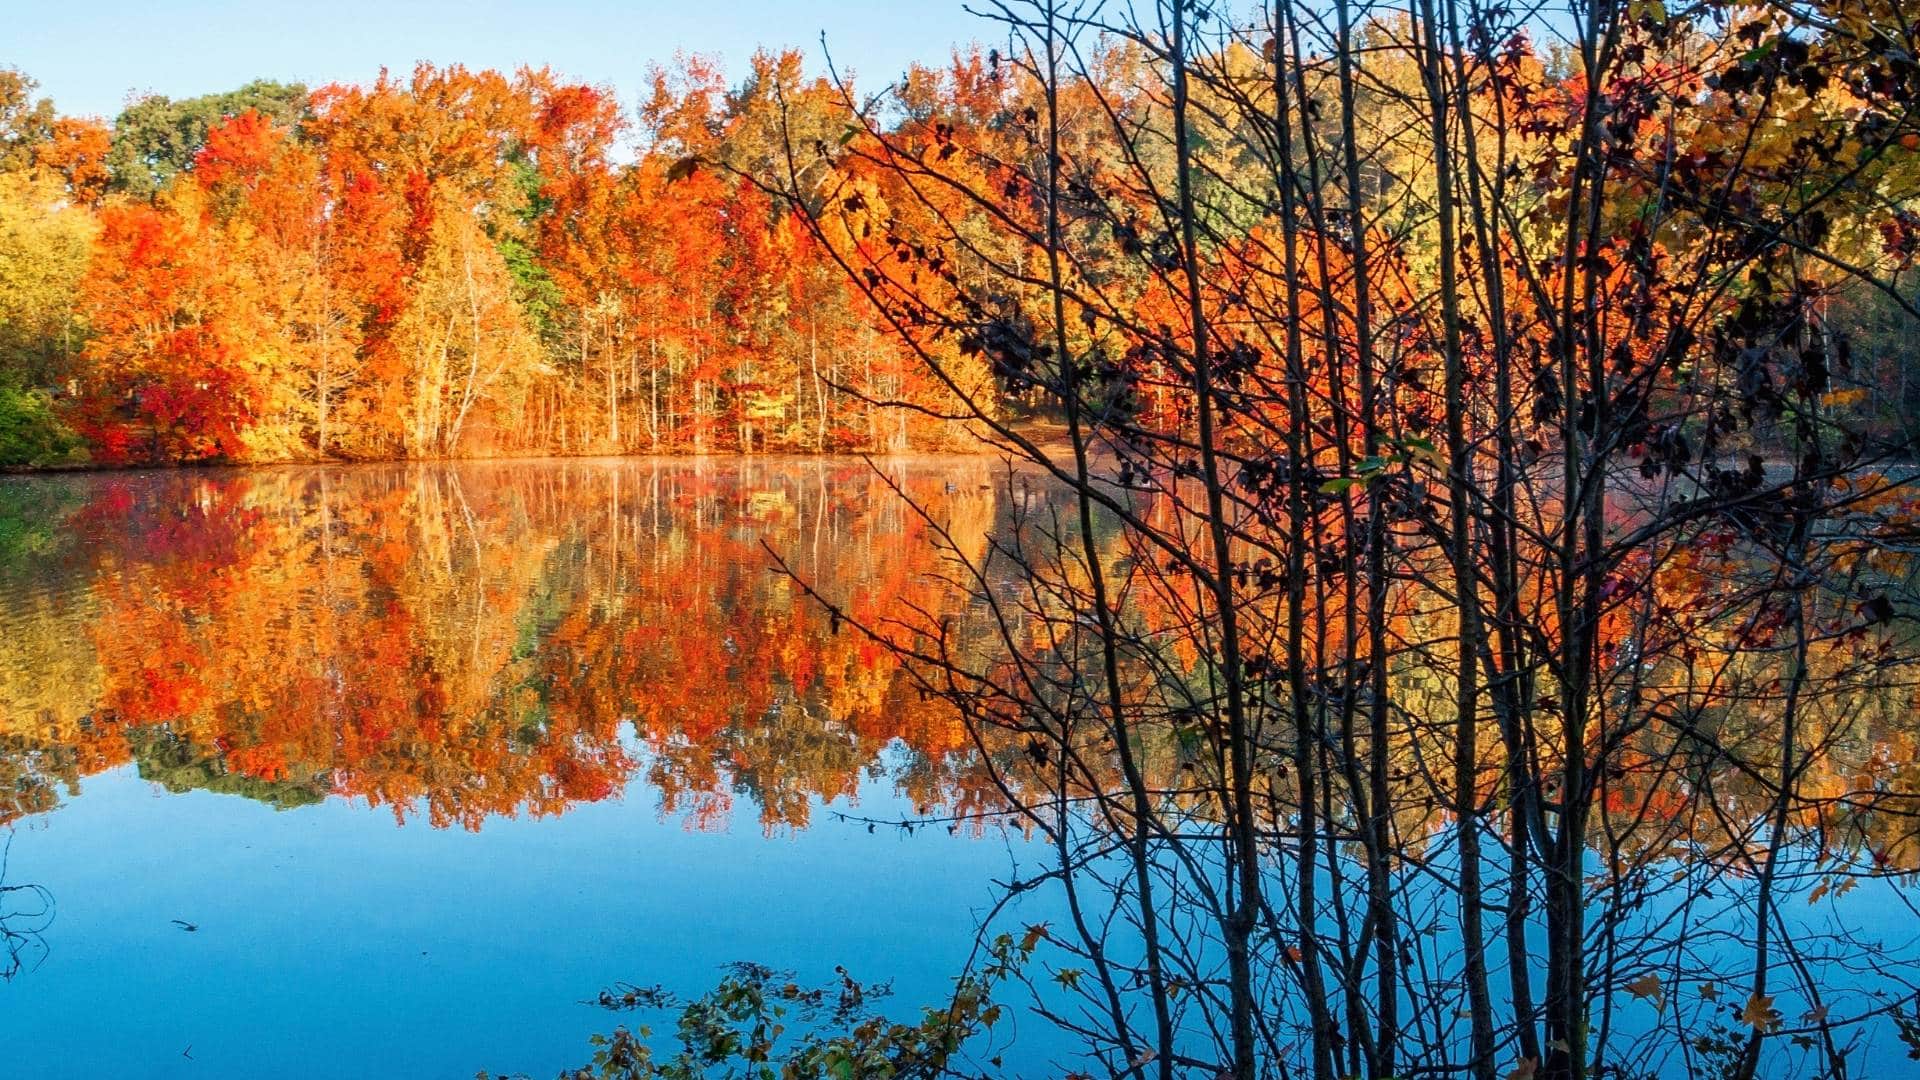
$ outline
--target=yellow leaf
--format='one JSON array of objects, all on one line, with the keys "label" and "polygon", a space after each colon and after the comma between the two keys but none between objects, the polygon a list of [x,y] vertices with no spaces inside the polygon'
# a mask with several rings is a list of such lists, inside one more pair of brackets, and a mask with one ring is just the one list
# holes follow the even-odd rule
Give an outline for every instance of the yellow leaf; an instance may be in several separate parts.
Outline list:
[{"label": "yellow leaf", "polygon": [[1773,1008],[1773,996],[1756,993],[1750,996],[1745,1006],[1738,1015],[1739,1020],[1757,1029],[1769,1029],[1779,1024],[1782,1015]]}]

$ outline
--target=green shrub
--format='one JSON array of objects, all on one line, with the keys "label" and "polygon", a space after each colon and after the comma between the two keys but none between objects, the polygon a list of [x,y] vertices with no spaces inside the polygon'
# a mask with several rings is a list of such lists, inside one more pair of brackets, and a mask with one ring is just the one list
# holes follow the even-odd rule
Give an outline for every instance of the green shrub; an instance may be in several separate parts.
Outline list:
[{"label": "green shrub", "polygon": [[42,467],[85,460],[84,445],[81,439],[55,415],[50,397],[42,391],[0,387],[0,467]]}]

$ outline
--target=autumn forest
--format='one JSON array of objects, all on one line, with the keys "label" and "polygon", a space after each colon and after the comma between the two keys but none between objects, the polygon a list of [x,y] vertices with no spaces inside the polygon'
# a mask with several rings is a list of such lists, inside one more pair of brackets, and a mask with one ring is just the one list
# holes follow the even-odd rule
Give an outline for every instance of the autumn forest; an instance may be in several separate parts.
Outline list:
[{"label": "autumn forest", "polygon": [[[979,39],[875,81],[821,47],[650,66],[636,96],[539,68],[425,64],[312,87],[264,80],[202,97],[135,96],[112,120],[64,114],[22,67],[0,71],[0,466],[0,590],[0,824],[25,854],[0,855],[0,968],[42,1024],[116,1070],[177,1052],[159,1019],[138,1051],[76,1033],[110,963],[86,964],[88,942],[217,946],[214,927],[140,908],[161,894],[224,911],[291,956],[308,924],[372,949],[360,966],[314,978],[309,1042],[373,1072],[437,1039],[431,1066],[611,1079],[1061,1076],[1137,1080],[1748,1080],[1898,1076],[1920,1057],[1920,455],[1920,24],[1895,0],[1586,0],[1537,8],[1474,0],[1004,0],[973,11]],[[442,998],[560,978],[576,1015],[498,1024],[476,1009],[388,1043],[339,1044],[391,987],[436,986],[428,957],[514,953],[444,984]],[[275,917],[315,853],[358,893]],[[200,1040],[208,1071],[246,1074],[246,1032]],[[621,914],[640,898],[672,900],[671,932]],[[82,905],[64,969],[54,904]],[[476,867],[484,882],[437,903],[435,885]],[[193,970],[238,985],[255,955]]]},{"label": "autumn forest", "polygon": [[[788,209],[756,185],[713,169],[678,176],[674,165],[697,152],[754,165],[775,155],[779,95],[809,95],[817,124],[836,123],[826,82],[803,82],[798,52],[757,56],[748,83],[730,91],[715,65],[697,58],[655,75],[653,96],[631,114],[607,91],[536,71],[509,73],[423,66],[406,75],[314,89],[263,82],[204,99],[137,101],[113,123],[59,115],[22,72],[0,73],[0,194],[5,210],[0,462],[17,465],[427,458],[537,453],[899,450],[953,445],[946,425],[869,404],[888,400],[937,407],[941,394],[880,329],[861,298]],[[637,161],[621,162],[636,135],[648,149]]]}]

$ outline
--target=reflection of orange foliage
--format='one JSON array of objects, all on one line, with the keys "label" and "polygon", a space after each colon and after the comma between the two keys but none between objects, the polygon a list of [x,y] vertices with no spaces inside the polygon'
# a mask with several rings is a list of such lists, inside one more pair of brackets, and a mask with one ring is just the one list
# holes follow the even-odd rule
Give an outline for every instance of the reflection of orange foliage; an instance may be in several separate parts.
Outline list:
[{"label": "reflection of orange foliage", "polygon": [[[866,619],[951,607],[959,597],[929,576],[934,556],[921,523],[858,465],[820,466],[817,478],[798,469],[622,466],[220,475],[108,480],[71,525],[103,543],[89,567],[90,638],[102,672],[89,723],[61,735],[66,782],[139,756],[143,733],[163,732],[219,775],[356,799],[471,829],[491,815],[548,814],[617,795],[644,762],[669,811],[715,824],[742,790],[759,804],[763,827],[805,824],[814,798],[854,796],[865,770],[897,739],[917,758],[941,763],[964,750],[959,728],[907,690],[890,655],[859,634],[833,628],[817,606],[771,569],[762,541],[793,557],[797,570]],[[994,504],[972,486],[946,503],[964,534],[986,535]],[[917,771],[908,792],[923,805],[945,797],[956,768]],[[913,476],[909,486],[926,496],[935,480]]]},{"label": "reflection of orange foliage", "polygon": [[[101,478],[66,526],[84,541],[85,561],[58,569],[86,580],[71,609],[36,613],[56,641],[63,619],[84,627],[95,660],[77,720],[22,711],[0,726],[15,795],[0,817],[50,808],[48,789],[133,760],[152,776],[189,762],[199,771],[170,782],[359,799],[437,824],[477,827],[491,815],[550,814],[615,795],[642,774],[669,811],[700,827],[723,824],[743,797],[764,829],[806,825],[818,798],[851,798],[882,755],[904,755],[893,782],[918,807],[993,814],[1000,799],[964,725],[941,701],[925,699],[885,646],[829,618],[788,579],[771,571],[764,541],[861,625],[923,627],[953,616],[954,642],[986,671],[1004,659],[968,601],[945,582],[929,526],[858,465],[709,466],[626,463]],[[1756,572],[1722,530],[1707,529],[1657,562],[1624,564],[1601,614],[1606,703],[1637,679],[1644,698],[1752,758],[1774,737],[1780,676],[1780,652],[1753,648],[1757,632],[1780,633],[1751,606],[1700,603]],[[1803,782],[1801,825],[1824,825],[1904,866],[1920,859],[1896,815],[1873,813],[1875,799],[1912,797],[1910,693],[1874,677],[1888,634],[1840,631],[1860,621],[1849,600],[1818,598],[1809,617],[1834,635],[1811,652],[1816,692],[1803,698],[1803,738],[1821,750]],[[1723,769],[1709,780],[1685,771],[1672,723],[1656,723],[1615,753],[1599,798],[1609,819],[1710,822],[1708,799],[1743,822],[1765,815],[1767,791]],[[1405,757],[1409,838],[1433,828],[1431,786],[1412,741],[1446,740],[1448,611],[1411,583],[1388,597],[1392,695],[1413,724]],[[963,466],[962,483],[909,470],[905,483],[967,544],[1006,526],[982,465]],[[1175,579],[1131,592],[1130,617],[1163,639],[1188,678],[1201,672],[1184,626],[1192,612]],[[1307,643],[1318,679],[1335,680],[1357,656],[1346,656],[1346,601],[1337,588],[1310,600]],[[1153,783],[1176,784],[1185,758],[1157,731],[1146,736],[1143,763]],[[1247,588],[1242,614],[1250,627],[1285,617],[1282,592]],[[1064,621],[1024,620],[1015,642],[1029,658],[1047,655]],[[1503,785],[1497,749],[1487,748],[1480,796],[1494,799]],[[1167,701],[1151,674],[1126,671],[1128,693]],[[1542,597],[1535,623],[1555,634],[1547,587],[1528,580],[1521,591]],[[1552,771],[1564,752],[1543,723],[1540,768]],[[1020,783],[1023,735],[999,766]],[[29,700],[25,691],[0,685],[0,703]]]}]

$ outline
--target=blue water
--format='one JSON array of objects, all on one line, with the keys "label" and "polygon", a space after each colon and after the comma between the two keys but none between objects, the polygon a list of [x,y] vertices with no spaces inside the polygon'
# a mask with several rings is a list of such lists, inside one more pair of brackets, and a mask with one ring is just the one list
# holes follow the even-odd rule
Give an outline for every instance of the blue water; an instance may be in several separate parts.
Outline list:
[{"label": "blue water", "polygon": [[[804,980],[831,981],[836,963],[862,978],[894,980],[893,1012],[937,1002],[964,961],[994,878],[1006,876],[1019,838],[876,829],[818,814],[810,829],[767,837],[751,819],[721,831],[698,831],[659,811],[643,782],[615,800],[579,806],[559,818],[494,820],[478,832],[396,823],[391,811],[339,800],[283,812],[228,794],[160,792],[126,767],[93,778],[61,808],[22,824],[14,837],[9,879],[43,884],[57,900],[44,960],[0,989],[0,1075],[28,1077],[471,1077],[480,1069],[545,1077],[590,1058],[587,1036],[631,1020],[582,1003],[606,986],[626,980],[695,993],[715,983],[725,962],[743,959],[797,970]],[[880,782],[861,794],[859,812],[884,816],[907,812]]]},{"label": "blue water", "polygon": [[[0,994],[0,1077],[473,1077],[479,1070],[544,1078],[591,1060],[590,1034],[645,1022],[671,1032],[672,1016],[615,1014],[585,1003],[614,984],[660,985],[688,999],[713,987],[735,960],[794,970],[805,985],[833,984],[838,964],[864,982],[892,981],[885,1012],[904,1019],[944,1000],[1024,839],[990,828],[896,830],[836,819],[839,810],[889,821],[939,811],[971,761],[971,745],[888,664],[770,569],[769,545],[872,618],[912,605],[961,603],[927,577],[940,563],[890,485],[908,483],[982,543],[998,512],[980,460],[895,464],[884,480],[863,462],[642,460],[178,471],[0,479],[0,841],[12,834],[1,884],[44,888],[54,914]],[[35,898],[0,894],[0,928],[28,925],[3,918]],[[1038,896],[1007,920],[1048,918]],[[1024,1061],[1043,1062],[1044,1038],[1023,1041]]]},{"label": "blue water", "polygon": [[[903,1020],[944,1001],[1004,883],[1047,864],[1051,851],[996,828],[873,828],[835,812],[882,821],[999,809],[991,774],[966,732],[874,646],[771,571],[769,548],[865,622],[965,611],[923,521],[900,506],[892,485],[910,486],[962,545],[1008,529],[1014,515],[981,462],[899,464],[884,482],[859,462],[639,460],[0,477],[0,838],[10,845],[0,884],[44,888],[54,914],[0,994],[0,1077],[547,1077],[591,1059],[590,1035],[624,1024],[671,1032],[673,1016],[614,1014],[587,1003],[605,988],[638,983],[697,997],[739,960],[792,970],[803,985],[832,985],[837,967],[893,987],[883,1011]],[[1860,887],[1783,913],[1794,937],[1849,931],[1855,940],[1817,965],[1823,995],[1857,1012],[1911,971],[1920,947],[1905,882],[1863,872]],[[1018,986],[980,1055],[995,1075],[1055,1077],[1078,1066],[1070,1036],[1032,1015]],[[1740,963],[1745,879],[1700,866],[1693,926],[1713,932],[1684,950],[1701,970]],[[1460,960],[1452,894],[1416,879],[1404,895],[1408,933],[1438,987]],[[1702,1023],[1730,1015],[1744,981],[1719,973],[1729,998],[1712,1003],[1676,981],[1664,1013],[1632,997],[1616,1000],[1615,1044],[1633,1044],[1680,1008]],[[1853,1057],[1869,1077],[1920,1075],[1881,1020]],[[1042,888],[1000,914],[990,932],[1066,922],[1061,892]],[[1660,943],[1670,909],[1657,902],[1628,918],[1629,941]],[[0,894],[0,930],[28,924],[5,917],[40,894]],[[1769,1050],[1768,1075],[1799,1076],[1794,1050]],[[1446,875],[1446,845],[1428,844],[1425,872]],[[1218,961],[1201,926],[1191,948],[1201,968]],[[1807,1005],[1787,992],[1779,1006],[1791,1018]],[[1137,948],[1122,925],[1107,947]]]}]

